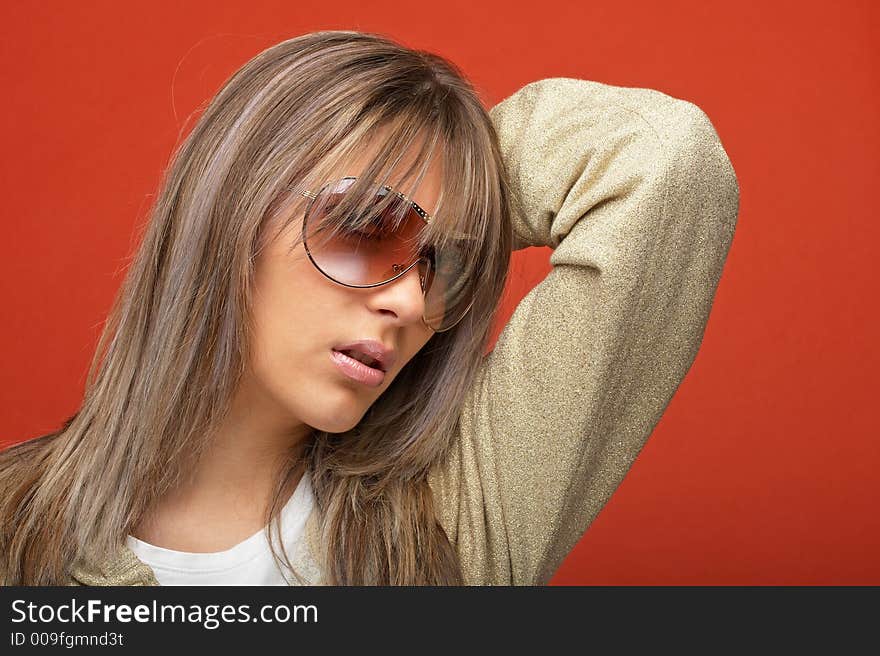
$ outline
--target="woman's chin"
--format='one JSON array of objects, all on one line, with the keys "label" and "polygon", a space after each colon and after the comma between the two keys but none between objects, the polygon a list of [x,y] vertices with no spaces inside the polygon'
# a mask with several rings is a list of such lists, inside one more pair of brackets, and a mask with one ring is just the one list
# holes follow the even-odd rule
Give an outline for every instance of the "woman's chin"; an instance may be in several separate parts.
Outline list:
[{"label": "woman's chin", "polygon": [[352,412],[350,409],[346,412],[330,417],[318,418],[314,421],[309,423],[314,429],[330,433],[343,433],[348,431],[355,427],[361,420],[363,413]]}]

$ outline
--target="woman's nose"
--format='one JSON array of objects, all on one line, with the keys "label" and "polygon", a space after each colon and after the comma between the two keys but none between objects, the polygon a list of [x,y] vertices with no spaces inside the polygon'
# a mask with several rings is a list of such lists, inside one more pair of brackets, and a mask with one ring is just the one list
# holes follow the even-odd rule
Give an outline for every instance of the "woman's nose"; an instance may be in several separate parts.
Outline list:
[{"label": "woman's nose", "polygon": [[398,317],[400,322],[404,324],[421,320],[425,310],[423,285],[421,267],[417,264],[400,277],[384,285],[373,288],[368,303],[374,311],[384,313],[390,312]]}]

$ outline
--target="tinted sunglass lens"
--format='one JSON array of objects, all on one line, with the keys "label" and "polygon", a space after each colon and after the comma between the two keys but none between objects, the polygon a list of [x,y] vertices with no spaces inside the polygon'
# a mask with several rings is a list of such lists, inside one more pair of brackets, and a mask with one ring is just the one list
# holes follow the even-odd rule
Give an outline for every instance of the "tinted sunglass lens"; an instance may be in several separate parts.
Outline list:
[{"label": "tinted sunglass lens", "polygon": [[472,304],[475,292],[475,276],[467,270],[464,254],[461,250],[453,246],[432,254],[434,267],[432,284],[425,295],[425,322],[436,331],[441,332],[454,326],[466,315]]},{"label": "tinted sunglass lens", "polygon": [[[341,203],[349,183],[325,187],[310,204],[304,223],[304,235],[306,247],[313,262],[327,276],[340,283],[353,286],[371,286],[391,280],[415,263],[418,257],[413,248],[424,223],[415,211],[408,211],[402,204],[394,202],[382,213],[376,213],[367,224],[356,226],[354,222],[347,223],[343,217],[334,222],[328,220],[331,210]],[[383,200],[384,193],[376,194],[376,205]],[[401,212],[405,217],[400,223]]]}]

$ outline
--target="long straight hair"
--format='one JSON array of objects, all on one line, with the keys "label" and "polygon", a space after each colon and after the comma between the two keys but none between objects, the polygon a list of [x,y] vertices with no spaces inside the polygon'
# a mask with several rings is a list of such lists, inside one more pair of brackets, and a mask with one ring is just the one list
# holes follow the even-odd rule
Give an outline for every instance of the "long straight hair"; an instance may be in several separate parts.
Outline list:
[{"label": "long straight hair", "polygon": [[[143,235],[107,319],[90,366],[82,405],[59,430],[0,452],[0,576],[4,584],[47,585],[66,583],[73,564],[99,562],[114,555],[153,505],[194,470],[231,401],[250,357],[251,307],[255,259],[271,236],[302,216],[307,199],[299,191],[318,188],[331,170],[376,140],[377,127],[389,127],[378,150],[351,190],[355,217],[374,200],[375,181],[383,181],[411,146],[419,153],[396,188],[411,198],[433,158],[441,158],[443,174],[438,204],[423,240],[442,249],[451,237],[465,235],[463,265],[474,281],[472,310],[452,330],[434,334],[351,430],[333,434],[317,430],[278,469],[274,495],[266,515],[273,555],[298,577],[282,545],[276,548],[281,508],[299,474],[310,476],[320,517],[322,578],[334,585],[463,584],[457,553],[437,519],[426,474],[445,457],[455,435],[461,404],[483,359],[507,275],[512,240],[510,189],[493,125],[474,88],[454,64],[434,54],[405,47],[383,35],[352,31],[321,31],[286,40],[260,53],[230,77],[176,150],[164,174]],[[335,219],[344,222],[347,207]]]}]

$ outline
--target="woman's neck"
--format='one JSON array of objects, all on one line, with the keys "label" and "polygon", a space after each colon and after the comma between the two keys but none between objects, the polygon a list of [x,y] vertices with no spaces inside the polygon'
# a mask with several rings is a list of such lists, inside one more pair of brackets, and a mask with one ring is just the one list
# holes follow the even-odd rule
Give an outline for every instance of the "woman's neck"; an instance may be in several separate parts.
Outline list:
[{"label": "woman's neck", "polygon": [[[198,463],[191,472],[185,472],[179,484],[161,498],[132,532],[135,537],[158,546],[183,551],[203,552],[226,550],[263,528],[281,470],[290,466],[292,459],[301,452],[312,429],[301,423],[292,422],[277,406],[247,383],[243,383],[223,419],[213,433]],[[287,489],[289,494],[296,486],[296,480]]]}]

